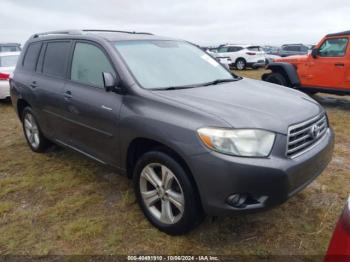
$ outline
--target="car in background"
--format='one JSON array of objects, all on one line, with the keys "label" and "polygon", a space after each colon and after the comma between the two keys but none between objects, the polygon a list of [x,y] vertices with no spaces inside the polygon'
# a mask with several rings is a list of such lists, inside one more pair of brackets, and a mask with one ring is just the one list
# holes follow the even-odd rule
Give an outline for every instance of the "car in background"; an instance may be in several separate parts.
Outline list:
[{"label": "car in background", "polygon": [[304,55],[308,54],[309,49],[306,45],[300,44],[284,44],[286,45],[282,45],[277,54],[278,55],[282,57],[286,57],[296,55]]},{"label": "car in background", "polygon": [[280,47],[274,46],[262,46],[262,48],[266,54],[277,55],[279,54],[279,51]]},{"label": "car in background", "polygon": [[328,93],[340,95],[346,95],[350,94],[350,30],[344,32],[334,33],[326,35],[309,54],[297,56],[293,56],[276,59],[274,63],[269,64],[266,68],[272,71],[263,75],[261,80],[297,89],[309,94],[314,94],[318,92]]},{"label": "car in background", "polygon": [[10,97],[10,93],[9,88],[10,90],[9,84],[9,80],[10,74],[14,71],[20,52],[7,52],[5,53],[0,53],[0,99],[6,99]]},{"label": "car in background", "polygon": [[219,58],[222,57],[228,57],[232,60],[231,66],[239,70],[243,70],[247,68],[251,68],[255,69],[260,67],[264,67],[266,64],[265,52],[263,50],[260,46],[252,45],[234,45],[228,44],[230,45],[225,45],[218,48],[217,53],[214,53],[215,57]]},{"label": "car in background", "polygon": [[329,245],[325,261],[327,262],[336,261],[342,261],[340,258],[349,259],[344,261],[350,261],[350,196],[342,214],[337,224],[335,229],[331,240]]},{"label": "car in background", "polygon": [[17,52],[21,51],[21,45],[18,43],[0,43],[0,53],[5,52]]}]

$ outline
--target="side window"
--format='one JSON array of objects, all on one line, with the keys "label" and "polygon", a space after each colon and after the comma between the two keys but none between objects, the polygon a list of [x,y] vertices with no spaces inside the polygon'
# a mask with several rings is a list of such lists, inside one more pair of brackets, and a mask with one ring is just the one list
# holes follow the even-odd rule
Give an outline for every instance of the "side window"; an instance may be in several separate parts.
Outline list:
[{"label": "side window", "polygon": [[345,56],[348,43],[348,39],[346,38],[332,38],[326,40],[319,49],[319,56],[322,57],[341,57]]},{"label": "side window", "polygon": [[28,46],[26,53],[24,57],[23,64],[23,68],[27,70],[34,71],[36,66],[38,55],[40,51],[42,43],[40,42],[35,42],[37,43],[33,43]]},{"label": "side window", "polygon": [[84,84],[92,86],[99,87],[103,88],[104,84],[103,83],[102,73],[107,72],[115,74],[114,70],[109,61],[102,50],[94,45],[86,43],[77,43],[75,47],[72,63],[71,72],[71,80]]},{"label": "side window", "polygon": [[61,77],[65,77],[66,73],[67,65],[69,54],[71,42],[67,41],[63,41],[61,42],[51,42],[47,43],[43,65],[43,73],[50,76]]},{"label": "side window", "polygon": [[228,52],[237,52],[243,49],[239,47],[229,47]]},{"label": "side window", "polygon": [[228,52],[228,47],[222,47],[218,49],[218,53],[221,53]]}]

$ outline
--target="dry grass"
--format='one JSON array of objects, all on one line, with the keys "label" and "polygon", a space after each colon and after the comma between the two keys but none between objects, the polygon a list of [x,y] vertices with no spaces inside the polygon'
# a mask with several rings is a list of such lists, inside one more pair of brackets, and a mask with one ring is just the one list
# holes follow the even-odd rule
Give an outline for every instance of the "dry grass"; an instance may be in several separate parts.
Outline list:
[{"label": "dry grass", "polygon": [[[333,160],[325,172],[308,188],[281,206],[267,212],[258,214],[232,217],[224,217],[213,221],[209,218],[199,227],[188,235],[179,237],[170,237],[154,229],[144,218],[135,202],[131,183],[127,178],[117,175],[111,170],[70,151],[62,149],[43,154],[35,154],[30,151],[24,139],[19,122],[10,104],[0,104],[0,250],[0,254],[29,254],[34,255],[57,254],[219,254],[256,254],[260,255],[273,254],[324,254],[336,221],[349,193],[350,177],[350,135],[350,101],[348,97],[339,97],[324,95],[314,97],[326,107],[332,124],[336,132],[336,146]],[[259,78],[263,70],[249,70],[239,74],[255,78]]]}]

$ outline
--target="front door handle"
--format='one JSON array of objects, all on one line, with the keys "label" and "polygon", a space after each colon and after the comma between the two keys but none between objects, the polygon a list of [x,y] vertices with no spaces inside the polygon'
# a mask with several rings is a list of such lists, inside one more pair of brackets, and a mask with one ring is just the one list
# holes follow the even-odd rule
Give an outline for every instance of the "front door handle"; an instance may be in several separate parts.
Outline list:
[{"label": "front door handle", "polygon": [[65,99],[71,99],[72,97],[72,92],[69,90],[68,90],[64,92],[64,95]]},{"label": "front door handle", "polygon": [[30,85],[31,88],[34,89],[37,87],[37,82],[35,81],[33,81]]},{"label": "front door handle", "polygon": [[335,66],[338,67],[343,67],[346,65],[343,63],[335,63]]}]

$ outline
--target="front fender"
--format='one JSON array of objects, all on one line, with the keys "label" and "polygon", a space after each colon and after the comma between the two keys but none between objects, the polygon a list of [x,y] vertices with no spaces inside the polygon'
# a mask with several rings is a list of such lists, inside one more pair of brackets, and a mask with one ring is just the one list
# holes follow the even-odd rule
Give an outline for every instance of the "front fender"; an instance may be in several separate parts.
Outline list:
[{"label": "front fender", "polygon": [[[292,86],[300,86],[300,80],[297,71],[296,67],[292,64],[284,62],[273,62],[275,63],[271,63],[265,68],[270,70],[273,72],[281,72],[285,74],[288,78]],[[262,80],[264,80],[264,76],[263,75]]]}]

